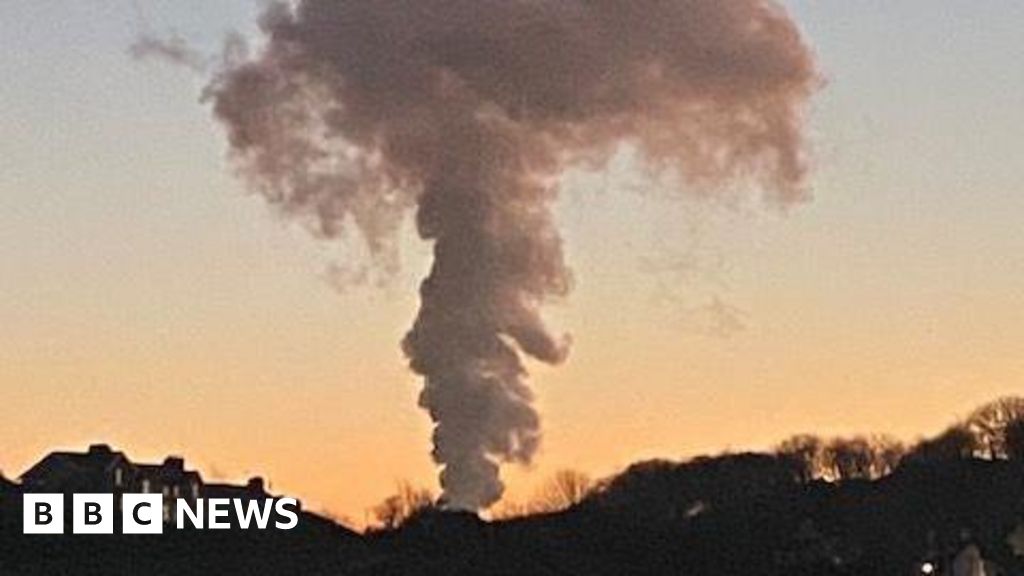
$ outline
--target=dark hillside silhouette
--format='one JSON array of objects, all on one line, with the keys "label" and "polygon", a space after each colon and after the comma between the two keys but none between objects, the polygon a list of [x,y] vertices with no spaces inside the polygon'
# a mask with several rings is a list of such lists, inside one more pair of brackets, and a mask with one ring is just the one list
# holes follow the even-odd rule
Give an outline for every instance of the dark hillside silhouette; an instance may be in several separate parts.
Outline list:
[{"label": "dark hillside silhouette", "polygon": [[[675,574],[721,576],[786,576],[877,575],[950,574],[954,560],[970,549],[986,561],[986,574],[1024,575],[1024,461],[1020,457],[1021,414],[1004,409],[1017,404],[1002,400],[988,405],[937,436],[906,448],[884,437],[870,436],[836,440],[804,435],[782,442],[776,452],[729,454],[680,462],[661,460],[636,463],[619,474],[592,485],[581,475],[566,473],[556,481],[558,510],[488,522],[472,514],[441,511],[423,492],[406,485],[378,511],[382,525],[362,535],[305,511],[295,531],[165,532],[164,536],[23,536],[20,532],[19,484],[0,482],[5,522],[0,523],[0,574],[151,575],[231,574],[262,575],[608,575]],[[225,487],[210,485],[209,489],[251,493],[262,486]],[[543,511],[550,502],[529,509]]]}]

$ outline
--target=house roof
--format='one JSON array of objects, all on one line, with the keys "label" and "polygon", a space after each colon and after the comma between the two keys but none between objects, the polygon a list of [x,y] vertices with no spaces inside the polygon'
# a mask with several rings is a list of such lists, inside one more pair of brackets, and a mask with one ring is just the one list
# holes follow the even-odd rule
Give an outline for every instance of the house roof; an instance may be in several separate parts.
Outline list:
[{"label": "house roof", "polygon": [[[59,491],[71,488],[90,487],[109,480],[116,466],[123,464],[129,465],[131,477],[147,479],[163,484],[198,483],[202,488],[203,494],[207,497],[270,498],[262,478],[258,477],[251,478],[246,485],[218,484],[205,484],[198,471],[185,469],[184,460],[179,457],[169,457],[161,464],[138,464],[130,462],[122,452],[111,450],[107,445],[92,445],[85,453],[65,451],[51,453],[20,476],[23,487],[30,490],[45,488]],[[5,489],[4,480],[0,476],[0,491]],[[17,484],[11,484],[16,490]]]},{"label": "house roof", "polygon": [[0,493],[5,493],[17,491],[18,485],[11,481],[0,475]]},{"label": "house roof", "polygon": [[127,461],[123,453],[116,451],[112,451],[107,445],[93,445],[86,453],[64,452],[55,452],[48,455],[42,460],[20,476],[22,484],[30,487],[34,484],[44,481],[50,483],[66,480],[78,483],[90,481],[98,477],[104,477],[111,472],[117,464]]},{"label": "house roof", "polygon": [[177,482],[181,481],[192,482],[202,482],[201,477],[197,471],[187,470],[181,468],[170,466],[166,463],[161,465],[143,464],[135,464],[134,467],[140,477],[153,479],[162,482]]},{"label": "house roof", "polygon": [[262,477],[254,477],[248,481],[247,485],[239,485],[220,483],[205,484],[203,487],[203,493],[205,497],[237,498],[267,498],[271,495],[266,491]]}]

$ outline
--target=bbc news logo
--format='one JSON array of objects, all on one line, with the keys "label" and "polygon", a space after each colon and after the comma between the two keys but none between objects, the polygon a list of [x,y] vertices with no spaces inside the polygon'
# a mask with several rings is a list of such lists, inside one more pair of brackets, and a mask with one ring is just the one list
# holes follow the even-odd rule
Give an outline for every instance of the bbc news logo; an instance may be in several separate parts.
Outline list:
[{"label": "bbc news logo", "polygon": [[[176,502],[175,527],[179,530],[187,529],[230,529],[236,526],[241,529],[266,529],[270,527],[288,531],[298,526],[297,501],[292,498],[250,500],[221,498],[197,499],[194,507],[190,507],[187,500],[178,498]],[[163,494],[122,494],[120,502],[121,530],[123,534],[162,534],[165,524]],[[73,534],[114,534],[115,505],[113,494],[72,494],[71,528]],[[63,534],[65,529],[64,494],[24,494],[23,499],[23,534]],[[237,524],[231,524],[232,512]]]}]

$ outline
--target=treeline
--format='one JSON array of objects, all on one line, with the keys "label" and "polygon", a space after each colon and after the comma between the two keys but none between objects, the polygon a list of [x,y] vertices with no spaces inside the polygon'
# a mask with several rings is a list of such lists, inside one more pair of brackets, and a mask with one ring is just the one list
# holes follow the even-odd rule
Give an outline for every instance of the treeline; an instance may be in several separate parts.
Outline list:
[{"label": "treeline", "polygon": [[[587,475],[577,471],[565,469],[555,473],[526,501],[504,500],[489,513],[490,517],[495,520],[503,520],[562,511],[577,505],[593,493],[596,485]],[[430,489],[414,487],[410,482],[400,482],[397,486],[396,492],[383,500],[369,511],[375,523],[367,527],[370,532],[392,530],[419,516],[436,511],[440,508],[435,495]]]},{"label": "treeline", "polygon": [[1024,397],[1004,397],[977,408],[966,418],[954,424],[937,436],[908,446],[891,437],[880,435],[825,439],[812,435],[798,435],[781,442],[775,451],[777,455],[791,460],[796,466],[802,481],[820,480],[837,481],[861,479],[872,480],[888,475],[902,464],[936,462],[963,459],[1024,460]]},{"label": "treeline", "polygon": [[[522,502],[504,501],[488,513],[493,520],[505,520],[556,512],[580,506],[627,509],[641,515],[649,513],[672,518],[695,517],[712,506],[785,487],[817,482],[834,483],[878,480],[906,465],[950,462],[958,460],[1024,460],[1024,397],[1004,397],[980,406],[936,436],[908,444],[886,435],[877,434],[830,438],[809,434],[799,434],[784,440],[768,453],[749,453],[699,457],[683,462],[654,460],[636,463],[617,475],[595,482],[583,473],[570,470],[559,471],[540,487],[530,500]],[[438,510],[435,495],[429,490],[401,483],[396,492],[371,510],[371,531],[392,530],[419,516]]]}]

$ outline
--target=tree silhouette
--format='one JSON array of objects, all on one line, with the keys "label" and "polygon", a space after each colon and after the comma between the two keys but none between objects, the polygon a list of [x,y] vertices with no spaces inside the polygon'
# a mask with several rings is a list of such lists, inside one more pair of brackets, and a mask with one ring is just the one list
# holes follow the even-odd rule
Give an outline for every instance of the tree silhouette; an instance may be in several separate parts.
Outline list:
[{"label": "tree silhouette", "polygon": [[580,503],[597,490],[597,485],[584,473],[573,470],[565,469],[557,472],[542,485],[528,502],[503,500],[489,512],[492,519],[509,519],[523,517],[535,514],[542,514],[566,510]]},{"label": "tree silhouette", "polygon": [[1008,457],[1007,430],[1013,422],[1024,420],[1024,398],[1018,397],[1004,397],[984,405],[975,410],[968,418],[965,423],[965,427],[974,435],[978,446],[978,456],[994,459],[1004,459]]},{"label": "tree silhouette", "polygon": [[434,496],[429,489],[413,487],[409,482],[400,482],[394,495],[388,497],[374,507],[372,511],[380,529],[387,530],[392,530],[399,527],[411,518],[424,511],[433,507],[435,502]]},{"label": "tree silhouette", "polygon": [[829,442],[825,450],[825,461],[831,478],[837,480],[870,479],[872,466],[872,455],[870,445],[865,438],[856,437],[847,439],[838,438]]},{"label": "tree silhouette", "polygon": [[806,483],[826,476],[825,461],[825,450],[826,442],[817,436],[806,434],[800,434],[789,438],[778,445],[775,451],[778,455],[792,462],[798,471],[801,481]]},{"label": "tree silhouette", "polygon": [[937,437],[921,441],[913,448],[908,456],[909,460],[917,462],[942,462],[972,458],[979,449],[979,445],[975,436],[964,425],[956,425],[949,428]]},{"label": "tree silhouette", "polygon": [[504,499],[490,509],[489,515],[492,520],[507,520],[529,516],[532,512],[530,505],[522,502],[508,499]]},{"label": "tree silhouette", "polygon": [[869,437],[835,438],[825,445],[822,456],[824,472],[822,476],[828,479],[839,481],[859,479],[872,480],[886,476],[896,469],[906,453],[906,448],[898,441],[883,434]]},{"label": "tree silhouette", "polygon": [[881,435],[874,435],[870,440],[872,448],[873,458],[872,478],[880,478],[893,472],[900,464],[907,454],[907,447],[901,442],[889,436]]},{"label": "tree silhouette", "polygon": [[556,473],[541,489],[529,507],[532,512],[537,513],[550,512],[564,510],[582,502],[591,491],[593,484],[588,475],[572,470],[561,470]]},{"label": "tree silhouette", "polygon": [[1007,425],[1005,432],[1005,446],[1007,458],[1011,460],[1019,461],[1024,461],[1024,419],[1017,419]]}]

